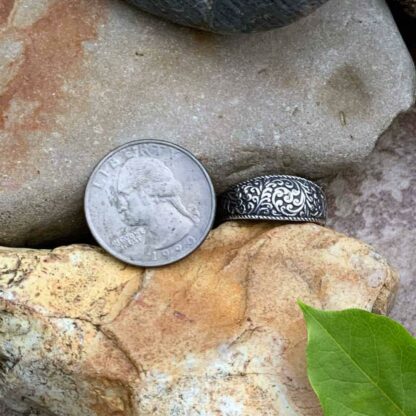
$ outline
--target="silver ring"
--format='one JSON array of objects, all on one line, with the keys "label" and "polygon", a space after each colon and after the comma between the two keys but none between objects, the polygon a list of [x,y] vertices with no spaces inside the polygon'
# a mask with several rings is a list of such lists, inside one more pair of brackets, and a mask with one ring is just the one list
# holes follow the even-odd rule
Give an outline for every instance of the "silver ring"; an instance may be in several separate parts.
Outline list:
[{"label": "silver ring", "polygon": [[219,222],[242,219],[305,222],[312,222],[322,224],[326,223],[327,209],[326,199],[322,189],[315,183],[306,179],[294,176],[282,175],[269,175],[258,177],[236,184],[219,196],[218,207],[218,218]]}]

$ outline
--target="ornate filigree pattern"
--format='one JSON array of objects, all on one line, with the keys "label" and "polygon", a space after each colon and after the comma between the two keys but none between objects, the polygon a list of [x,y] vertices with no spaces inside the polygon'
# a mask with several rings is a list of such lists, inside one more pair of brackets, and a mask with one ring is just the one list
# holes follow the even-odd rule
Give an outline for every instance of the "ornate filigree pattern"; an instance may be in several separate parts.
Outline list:
[{"label": "ornate filigree pattern", "polygon": [[243,219],[259,219],[289,221],[298,221],[324,223],[326,219],[326,200],[322,189],[313,182],[299,177],[283,175],[271,175],[258,177],[235,185],[220,196],[218,206],[220,220]]}]

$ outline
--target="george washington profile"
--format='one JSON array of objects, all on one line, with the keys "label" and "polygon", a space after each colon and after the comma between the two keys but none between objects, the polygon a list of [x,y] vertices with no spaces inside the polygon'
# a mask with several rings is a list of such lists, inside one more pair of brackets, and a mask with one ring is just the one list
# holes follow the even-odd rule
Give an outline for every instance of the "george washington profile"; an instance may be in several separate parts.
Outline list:
[{"label": "george washington profile", "polygon": [[174,176],[172,171],[160,160],[149,157],[130,158],[119,171],[116,187],[116,206],[123,222],[130,227],[142,227],[144,231],[145,245],[155,249],[161,249],[166,248],[180,241],[186,236],[193,226],[199,222],[200,215],[196,207],[184,203],[184,193],[182,185]]}]

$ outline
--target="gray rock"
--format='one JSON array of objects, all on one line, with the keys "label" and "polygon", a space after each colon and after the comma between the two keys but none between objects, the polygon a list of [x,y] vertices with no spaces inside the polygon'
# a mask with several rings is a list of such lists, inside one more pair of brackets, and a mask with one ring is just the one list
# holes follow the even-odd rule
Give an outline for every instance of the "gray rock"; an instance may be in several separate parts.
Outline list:
[{"label": "gray rock", "polygon": [[340,231],[361,239],[372,245],[389,260],[399,273],[401,285],[391,316],[401,322],[416,336],[416,264],[415,260],[416,236],[415,232],[416,212],[416,108],[400,117],[380,140],[375,151],[360,168],[338,175],[329,185],[328,190],[330,194],[330,225]]},{"label": "gray rock", "polygon": [[161,17],[183,25],[194,27],[205,30],[222,33],[248,32],[266,30],[284,26],[308,14],[328,0],[292,0],[288,2],[284,0],[256,0],[252,1],[242,0],[210,0],[194,1],[172,0],[127,0],[141,9]]},{"label": "gray rock", "polygon": [[399,112],[410,107],[414,93],[414,67],[386,5],[382,0],[359,2],[352,0],[332,0],[308,17],[283,29],[251,35],[221,36],[176,26],[135,10],[124,2],[104,0],[67,0],[9,1],[1,8],[0,55],[0,245],[30,245],[67,236],[79,236],[85,228],[82,211],[84,187],[94,166],[111,148],[131,140],[154,138],[171,140],[188,148],[206,165],[218,190],[253,175],[275,172],[321,177],[361,160],[371,152],[377,139]]},{"label": "gray rock", "polygon": [[0,416],[21,416],[21,414],[19,414],[12,410],[10,410],[4,405],[0,402]]}]

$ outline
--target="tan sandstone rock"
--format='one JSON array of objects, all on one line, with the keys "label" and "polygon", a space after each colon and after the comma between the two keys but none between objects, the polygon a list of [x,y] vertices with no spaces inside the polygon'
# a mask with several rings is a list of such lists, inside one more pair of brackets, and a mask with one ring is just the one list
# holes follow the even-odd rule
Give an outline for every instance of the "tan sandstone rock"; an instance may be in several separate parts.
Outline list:
[{"label": "tan sandstone rock", "polygon": [[306,335],[304,322],[296,302],[297,298],[322,309],[357,307],[384,313],[390,308],[397,285],[397,277],[385,261],[367,245],[326,228],[311,224],[278,226],[267,224],[228,223],[213,231],[200,249],[187,259],[165,268],[147,269],[134,268],[118,262],[95,247],[77,245],[50,250],[0,249],[0,395],[13,408],[38,414],[66,416],[197,416],[311,416],[320,415],[319,405],[307,381],[304,355]]}]

